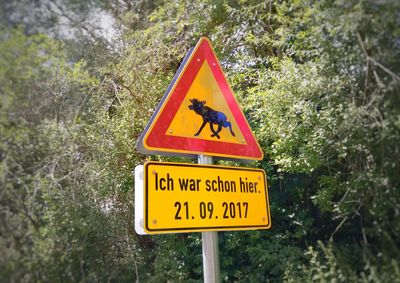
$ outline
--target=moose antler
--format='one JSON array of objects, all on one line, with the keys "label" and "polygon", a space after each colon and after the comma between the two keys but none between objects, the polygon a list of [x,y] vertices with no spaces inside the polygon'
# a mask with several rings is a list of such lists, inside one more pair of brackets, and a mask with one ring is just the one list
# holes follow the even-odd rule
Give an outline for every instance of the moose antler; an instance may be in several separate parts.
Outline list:
[{"label": "moose antler", "polygon": [[191,99],[188,100],[193,104],[200,104],[205,105],[206,103],[206,101],[202,100],[201,102],[199,99],[195,98]]}]

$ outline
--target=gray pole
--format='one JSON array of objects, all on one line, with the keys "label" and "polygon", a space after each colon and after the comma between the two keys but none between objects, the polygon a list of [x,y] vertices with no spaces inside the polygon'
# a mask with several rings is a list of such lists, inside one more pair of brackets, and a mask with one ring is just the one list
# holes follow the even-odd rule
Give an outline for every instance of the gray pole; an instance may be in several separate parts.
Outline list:
[{"label": "gray pole", "polygon": [[[202,232],[202,242],[203,264],[203,273],[204,283],[218,283],[221,281],[220,278],[219,252],[218,243],[218,232]],[[213,157],[204,155],[198,155],[198,164],[213,164]]]}]

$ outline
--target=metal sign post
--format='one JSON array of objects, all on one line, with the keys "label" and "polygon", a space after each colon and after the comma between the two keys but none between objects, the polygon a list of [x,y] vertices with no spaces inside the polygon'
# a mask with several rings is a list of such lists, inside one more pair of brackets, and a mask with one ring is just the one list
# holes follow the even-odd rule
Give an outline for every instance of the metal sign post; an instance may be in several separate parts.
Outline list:
[{"label": "metal sign post", "polygon": [[[220,278],[219,251],[218,244],[218,232],[202,232],[202,243],[203,265],[203,277],[205,283],[218,283],[221,281]],[[213,157],[204,155],[198,155],[198,164],[207,164],[209,165],[213,164]]]}]

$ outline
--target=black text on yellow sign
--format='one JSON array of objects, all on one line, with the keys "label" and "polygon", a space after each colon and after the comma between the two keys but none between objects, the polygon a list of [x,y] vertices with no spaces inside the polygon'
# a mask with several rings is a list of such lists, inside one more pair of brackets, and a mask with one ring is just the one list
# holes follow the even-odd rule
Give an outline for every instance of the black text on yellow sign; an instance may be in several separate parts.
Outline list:
[{"label": "black text on yellow sign", "polygon": [[144,213],[145,231],[149,234],[203,231],[249,230],[258,229],[267,229],[271,227],[271,221],[265,172],[260,169],[176,163],[147,162],[144,169]]}]

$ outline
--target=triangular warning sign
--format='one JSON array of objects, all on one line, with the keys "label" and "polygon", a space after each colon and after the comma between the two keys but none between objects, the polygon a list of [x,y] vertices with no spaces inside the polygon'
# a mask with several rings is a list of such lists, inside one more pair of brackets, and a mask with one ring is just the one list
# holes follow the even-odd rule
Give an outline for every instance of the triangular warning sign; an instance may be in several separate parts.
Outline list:
[{"label": "triangular warning sign", "polygon": [[263,159],[263,153],[257,141],[253,135],[246,119],[237,102],[208,39],[202,37],[195,47],[189,51],[150,121],[138,141],[137,148],[140,152],[147,154],[190,155],[202,154],[227,158],[259,160]]}]

